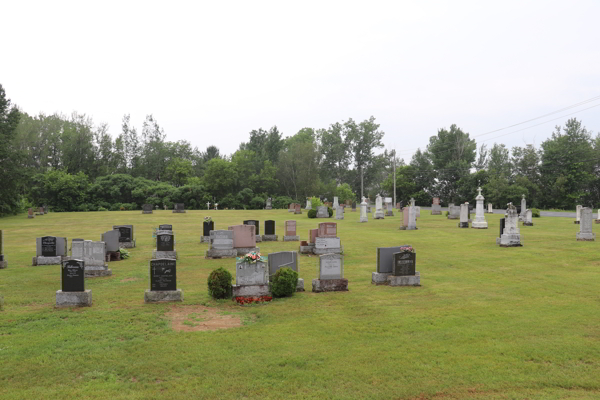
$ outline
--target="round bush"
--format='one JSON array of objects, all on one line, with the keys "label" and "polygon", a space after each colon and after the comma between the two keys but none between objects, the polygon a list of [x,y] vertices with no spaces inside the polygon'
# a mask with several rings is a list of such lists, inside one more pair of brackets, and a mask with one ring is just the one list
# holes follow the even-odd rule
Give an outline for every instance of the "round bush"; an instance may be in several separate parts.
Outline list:
[{"label": "round bush", "polygon": [[315,209],[310,209],[307,214],[308,216],[308,218],[316,218],[317,212]]},{"label": "round bush", "polygon": [[279,269],[275,274],[270,285],[270,289],[273,297],[288,297],[293,295],[296,290],[297,285],[298,281],[298,273],[289,268],[285,267]]},{"label": "round bush", "polygon": [[212,271],[208,278],[208,287],[209,293],[213,298],[217,299],[221,299],[230,298],[232,295],[232,275],[228,271],[221,267]]},{"label": "round bush", "polygon": [[536,208],[533,208],[531,209],[532,213],[532,217],[538,218],[541,217],[540,210]]},{"label": "round bush", "polygon": [[330,207],[328,207],[328,213],[329,217],[332,217],[333,215],[333,209]]}]

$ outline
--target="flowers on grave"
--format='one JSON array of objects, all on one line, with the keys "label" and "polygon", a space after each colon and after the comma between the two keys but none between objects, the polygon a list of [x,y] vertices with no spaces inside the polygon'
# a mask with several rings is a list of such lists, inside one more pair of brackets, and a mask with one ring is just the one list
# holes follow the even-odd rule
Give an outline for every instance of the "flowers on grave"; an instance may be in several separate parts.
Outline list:
[{"label": "flowers on grave", "polygon": [[272,296],[247,297],[239,296],[235,297],[235,301],[240,305],[260,304],[261,303],[268,302],[272,301]]},{"label": "flowers on grave", "polygon": [[261,256],[261,253],[257,252],[249,252],[244,256],[238,259],[239,262],[248,263],[255,263],[259,261],[264,262],[266,261],[266,258]]},{"label": "flowers on grave", "polygon": [[415,252],[413,247],[411,246],[401,246],[400,248],[400,252],[409,252],[413,253]]},{"label": "flowers on grave", "polygon": [[204,216],[204,221],[205,223],[209,223],[212,222],[212,217],[208,216],[206,216],[205,218]]},{"label": "flowers on grave", "polygon": [[130,257],[130,255],[129,251],[123,248],[119,248],[120,256],[120,257],[122,260],[126,259]]}]

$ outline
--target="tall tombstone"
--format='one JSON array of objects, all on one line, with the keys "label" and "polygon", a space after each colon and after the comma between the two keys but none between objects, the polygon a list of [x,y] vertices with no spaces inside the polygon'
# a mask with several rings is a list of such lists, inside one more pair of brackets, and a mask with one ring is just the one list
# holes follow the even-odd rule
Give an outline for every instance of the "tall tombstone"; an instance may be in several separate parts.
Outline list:
[{"label": "tall tombstone", "polygon": [[145,303],[166,302],[183,301],[183,294],[182,290],[177,288],[177,281],[176,260],[172,259],[155,259],[150,261],[149,272],[149,284],[150,288],[145,291],[144,299]]},{"label": "tall tombstone", "polygon": [[364,222],[368,222],[368,214],[367,209],[368,205],[364,196],[360,205],[361,207],[360,213],[360,217],[359,222],[363,223]]},{"label": "tall tombstone", "polygon": [[306,205],[305,210],[310,210],[312,209],[312,205],[311,198],[307,198],[306,201]]},{"label": "tall tombstone", "polygon": [[210,233],[210,249],[206,251],[205,257],[209,259],[216,258],[214,259],[225,258],[233,258],[237,256],[237,252],[234,248],[234,232],[231,230],[211,230]]},{"label": "tall tombstone", "polygon": [[4,242],[4,234],[3,230],[0,230],[0,269],[4,269],[7,268],[8,264],[6,258],[5,260],[4,251],[4,246],[3,248]]},{"label": "tall tombstone", "polygon": [[343,278],[344,274],[343,272],[344,256],[341,254],[324,254],[319,257],[319,264],[318,279],[313,279],[312,284],[312,291],[315,292],[343,291],[348,291],[348,280]]},{"label": "tall tombstone", "polygon": [[33,208],[29,208],[28,211],[28,218],[34,218],[34,215]]},{"label": "tall tombstone", "polygon": [[142,207],[142,214],[152,214],[153,212],[153,205],[151,204],[143,204]]},{"label": "tall tombstone", "polygon": [[385,200],[385,205],[386,209],[385,212],[385,216],[394,216],[393,209],[392,200],[394,200],[390,197],[386,197]]},{"label": "tall tombstone", "polygon": [[374,219],[384,219],[384,215],[382,201],[382,197],[378,194],[376,198],[376,209],[374,217]]},{"label": "tall tombstone", "polygon": [[301,205],[297,203],[296,205],[295,203],[295,214],[302,214]]},{"label": "tall tombstone", "polygon": [[316,217],[319,218],[329,218],[329,215],[327,206],[321,206],[317,207],[317,213]]},{"label": "tall tombstone", "polygon": [[276,222],[273,220],[266,220],[264,224],[265,226],[265,233],[262,237],[263,242],[264,241],[277,241],[278,239],[278,235],[276,235]]},{"label": "tall tombstone", "polygon": [[175,203],[173,213],[186,213],[186,211],[184,207],[184,203]]},{"label": "tall tombstone", "polygon": [[416,222],[417,214],[417,209],[415,205],[414,207],[414,200],[409,208],[408,206],[408,225],[406,226],[406,230],[417,230]]},{"label": "tall tombstone", "polygon": [[209,243],[210,241],[210,232],[215,229],[214,228],[214,221],[210,220],[211,221],[203,221],[203,233],[201,239],[201,243]]},{"label": "tall tombstone", "polygon": [[472,223],[472,228],[479,229],[488,229],[488,224],[485,218],[484,209],[484,198],[481,193],[482,190],[480,186],[478,189],[478,195],[476,198],[476,215],[475,219]]},{"label": "tall tombstone", "polygon": [[335,216],[336,220],[343,220],[344,218],[344,207],[342,206],[337,206],[339,207],[335,208]]},{"label": "tall tombstone", "polygon": [[519,217],[522,221],[524,219],[525,213],[527,208],[526,203],[525,195],[523,193],[521,201],[521,209]]},{"label": "tall tombstone", "polygon": [[351,210],[352,212],[356,212],[357,210],[357,205],[356,201],[353,201],[351,205]]},{"label": "tall tombstone", "polygon": [[599,207],[597,214],[597,219],[595,221],[596,224],[600,223],[600,209]]},{"label": "tall tombstone", "polygon": [[56,307],[92,306],[92,291],[85,289],[85,264],[83,260],[64,260],[61,264],[61,290],[56,291]]},{"label": "tall tombstone", "polygon": [[580,224],[581,218],[581,211],[583,207],[582,205],[577,205],[576,208],[576,220],[573,222],[576,224]]},{"label": "tall tombstone", "polygon": [[434,197],[433,200],[432,204],[432,208],[431,215],[440,215],[442,214],[441,210],[440,199],[439,197]]},{"label": "tall tombstone", "polygon": [[335,209],[335,208],[339,207],[339,201],[337,196],[334,196],[333,205],[332,207]]},{"label": "tall tombstone", "polygon": [[287,220],[289,221],[285,221],[285,229],[284,242],[287,241],[299,241],[300,239],[296,232],[297,221],[293,220]]},{"label": "tall tombstone", "polygon": [[592,208],[584,207],[581,209],[580,230],[576,235],[577,241],[595,241],[595,235],[592,231],[593,223],[592,225],[593,215],[592,216],[593,211]]},{"label": "tall tombstone", "polygon": [[518,247],[522,246],[519,227],[518,225],[519,217],[516,207],[509,203],[506,211],[505,218],[505,226],[503,232],[501,236],[497,242],[501,247]]},{"label": "tall tombstone", "polygon": [[504,232],[505,226],[505,218],[501,218],[500,220],[499,227],[499,236],[497,240],[497,244],[501,243],[499,241],[501,237]]},{"label": "tall tombstone", "polygon": [[407,229],[409,221],[409,207],[404,207],[402,210],[402,224],[400,228],[400,229],[405,230]]},{"label": "tall tombstone", "polygon": [[469,203],[465,203],[460,205],[460,222],[458,223],[458,227],[461,228],[468,228],[469,226]]},{"label": "tall tombstone", "polygon": [[266,201],[266,204],[265,209],[267,210],[271,210],[272,208],[272,198],[270,197],[268,197]]},{"label": "tall tombstone", "polygon": [[488,203],[488,206],[487,213],[493,214],[492,203]]},{"label": "tall tombstone", "polygon": [[113,230],[119,231],[119,237],[118,239],[120,247],[125,248],[135,248],[134,225],[117,225],[113,226]]}]

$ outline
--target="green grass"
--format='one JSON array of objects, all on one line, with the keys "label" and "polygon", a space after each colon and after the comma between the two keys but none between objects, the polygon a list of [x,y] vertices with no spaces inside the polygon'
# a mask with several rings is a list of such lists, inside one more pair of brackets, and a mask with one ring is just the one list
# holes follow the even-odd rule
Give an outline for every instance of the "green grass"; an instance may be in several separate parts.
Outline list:
[{"label": "green grass", "polygon": [[[199,243],[204,215],[212,215],[218,230],[254,217],[262,222],[274,218],[281,240],[286,219],[298,219],[298,234],[305,240],[309,229],[324,221],[276,210],[270,211],[190,211],[183,215],[162,211],[143,216],[141,212],[53,213],[30,220],[23,215],[1,219],[9,268],[0,271],[0,291],[6,303],[0,314],[0,399],[162,399],[283,399],[600,399],[600,242],[576,242],[575,235],[580,227],[567,218],[539,218],[533,227],[521,227],[524,248],[501,248],[495,245],[500,215],[486,214],[489,230],[457,229],[457,221],[422,213],[417,231],[398,231],[400,216],[358,224],[359,213],[347,212],[337,229],[345,249],[345,277],[349,279],[349,292],[313,294],[310,281],[317,276],[318,257],[300,256],[300,275],[308,291],[261,306],[239,307],[231,301],[213,301],[207,294],[206,278],[212,269],[222,266],[235,274],[234,260],[204,260],[207,245]],[[36,236],[51,235],[100,240],[100,234],[116,224],[135,224],[137,244],[128,260],[109,263],[114,276],[87,280],[86,285],[93,293],[93,307],[76,309],[54,309],[55,291],[61,288],[59,266],[31,266]],[[144,305],[143,299],[148,283],[148,264],[153,247],[152,228],[161,223],[172,223],[176,236],[178,286],[184,291],[184,305],[206,305],[224,313],[241,313],[244,324],[239,328],[205,332],[173,332],[165,315],[171,304]],[[422,287],[371,286],[371,272],[375,271],[376,247],[409,244],[415,246]],[[299,242],[260,242],[262,253],[298,249]],[[196,314],[189,324],[199,323],[204,316]]]}]

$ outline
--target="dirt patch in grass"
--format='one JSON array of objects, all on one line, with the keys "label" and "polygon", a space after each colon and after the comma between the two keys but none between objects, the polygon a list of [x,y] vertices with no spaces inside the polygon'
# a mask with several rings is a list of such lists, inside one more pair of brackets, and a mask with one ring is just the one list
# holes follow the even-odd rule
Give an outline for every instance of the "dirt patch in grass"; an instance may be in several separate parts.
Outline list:
[{"label": "dirt patch in grass", "polygon": [[240,315],[223,315],[218,309],[197,305],[192,306],[174,306],[166,315],[171,321],[172,328],[176,331],[192,332],[193,331],[210,331],[214,330],[234,328],[242,326],[242,320]]},{"label": "dirt patch in grass", "polygon": [[131,282],[139,280],[140,279],[133,277],[129,277],[131,278],[126,278],[121,280],[122,284],[124,282]]}]

